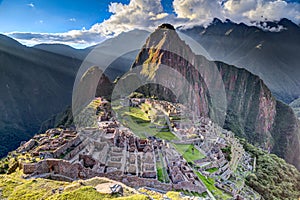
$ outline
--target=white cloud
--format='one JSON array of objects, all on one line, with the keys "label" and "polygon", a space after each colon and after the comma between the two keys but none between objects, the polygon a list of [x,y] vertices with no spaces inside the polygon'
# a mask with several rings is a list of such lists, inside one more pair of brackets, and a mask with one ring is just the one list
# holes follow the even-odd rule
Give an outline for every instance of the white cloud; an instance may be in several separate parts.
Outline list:
[{"label": "white cloud", "polygon": [[[283,0],[173,0],[173,6],[175,15],[164,12],[161,0],[131,0],[129,4],[115,3],[110,3],[108,9],[112,14],[110,18],[100,23],[95,24],[89,29],[75,30],[64,33],[49,34],[45,33],[13,33],[7,34],[22,42],[27,41],[30,43],[62,43],[72,45],[91,45],[102,41],[107,38],[117,35],[122,32],[131,30],[137,28],[152,30],[162,23],[170,23],[175,26],[183,26],[188,27],[196,25],[207,25],[211,22],[213,18],[218,18],[222,20],[229,19],[236,22],[243,22],[250,25],[254,21],[262,21],[266,19],[270,21],[279,20],[282,18],[287,18],[298,24],[300,23],[300,3],[291,2],[287,2]],[[265,30],[276,31],[284,30],[284,26],[272,27],[264,26],[259,23],[255,24]],[[75,17],[68,20],[71,21],[76,21]],[[34,7],[32,2],[29,6]]]},{"label": "white cloud", "polygon": [[30,7],[32,8],[36,7],[35,6],[33,3],[30,3],[26,5]]},{"label": "white cloud", "polygon": [[69,21],[72,22],[76,22],[76,18],[70,18]]},{"label": "white cloud", "polygon": [[252,21],[261,21],[268,20],[270,21],[279,20],[282,18],[288,18],[296,23],[300,23],[300,3],[295,3],[291,2],[289,3],[283,0],[228,0],[224,5],[225,16],[235,21],[249,23]]},{"label": "white cloud", "polygon": [[100,43],[101,42],[107,38],[100,35],[100,34],[96,32],[92,32],[83,28],[82,30],[74,30],[64,33],[35,33],[17,32],[7,33],[8,36],[15,38],[20,42],[26,45],[31,46],[42,43],[59,43],[68,45],[78,48],[76,47],[82,48]]},{"label": "white cloud", "polygon": [[[131,0],[128,5],[120,3],[111,3],[108,10],[113,14],[110,18],[102,23],[96,24],[92,27],[92,30],[96,30],[105,36],[117,34],[123,31],[127,31],[136,28],[155,28],[160,24],[166,22],[174,24],[176,26],[184,25],[188,27],[196,25],[206,25],[210,24],[214,17],[222,20],[229,19],[236,22],[243,22],[250,25],[252,21],[270,20],[268,21],[279,20],[282,18],[286,18],[290,19],[298,24],[300,23],[300,3],[289,3],[283,0],[173,0],[173,7],[176,15],[165,13],[160,0]],[[279,26],[277,30],[283,30]]]},{"label": "white cloud", "polygon": [[96,30],[106,36],[117,34],[122,33],[120,32],[131,30],[135,28],[152,28],[156,27],[160,24],[169,20],[170,16],[168,13],[165,13],[161,4],[160,0],[131,0],[128,5],[120,3],[111,3],[109,6],[109,11],[113,15],[108,19],[101,23],[95,24],[90,30]]},{"label": "white cloud", "polygon": [[174,10],[175,12],[178,16],[178,18],[182,18],[187,19],[191,22],[188,23],[195,24],[202,24],[206,25],[211,22],[213,18],[218,18],[223,19],[224,17],[222,13],[222,7],[221,5],[222,1],[218,0],[174,0],[173,3]]}]

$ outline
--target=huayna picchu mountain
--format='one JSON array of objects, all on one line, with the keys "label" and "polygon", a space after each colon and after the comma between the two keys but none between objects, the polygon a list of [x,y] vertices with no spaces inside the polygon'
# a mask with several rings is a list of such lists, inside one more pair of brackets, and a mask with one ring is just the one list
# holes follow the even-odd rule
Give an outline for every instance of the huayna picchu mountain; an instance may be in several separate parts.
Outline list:
[{"label": "huayna picchu mountain", "polygon": [[[298,121],[291,108],[275,99],[270,91],[260,78],[246,70],[220,62],[213,62],[200,55],[195,55],[189,46],[184,43],[178,35],[176,31],[168,25],[159,27],[150,35],[135,61],[131,69],[141,66],[140,74],[148,79],[163,79],[168,80],[170,75],[159,73],[161,66],[168,66],[182,74],[183,78],[188,80],[190,87],[187,85],[178,85],[184,82],[177,80],[172,87],[182,87],[189,95],[194,88],[197,94],[195,99],[198,111],[201,115],[207,116],[213,119],[217,119],[217,114],[214,103],[211,99],[210,90],[218,91],[223,85],[226,93],[227,107],[224,127],[233,131],[237,136],[245,138],[251,143],[277,154],[288,162],[293,164],[300,170],[300,137]],[[145,85],[142,90],[155,94],[161,94],[168,91],[162,86]],[[222,80],[214,79],[216,71],[213,68],[215,65]],[[162,99],[169,95],[163,94]]]}]

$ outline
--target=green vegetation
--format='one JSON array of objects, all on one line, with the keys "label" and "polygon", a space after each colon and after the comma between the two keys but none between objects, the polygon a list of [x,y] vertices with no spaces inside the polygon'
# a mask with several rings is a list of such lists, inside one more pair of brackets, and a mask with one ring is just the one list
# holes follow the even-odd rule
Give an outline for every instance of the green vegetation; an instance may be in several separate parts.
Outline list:
[{"label": "green vegetation", "polygon": [[155,136],[162,139],[170,141],[171,140],[178,140],[178,138],[166,128],[167,129],[161,129],[156,127],[156,125],[158,126],[161,124],[155,124],[150,122],[150,115],[152,115],[153,114],[151,110],[150,105],[144,103],[139,107],[114,107],[114,109],[121,117],[121,121],[123,125],[131,129],[135,134],[141,138],[146,138],[149,136]]},{"label": "green vegetation", "polygon": [[179,192],[175,191],[170,191],[165,194],[163,194],[150,190],[148,190],[144,188],[140,188],[139,191],[150,196],[151,196],[152,199],[156,200],[160,200],[165,199],[164,196],[166,196],[171,199],[174,200],[181,200],[182,198]]},{"label": "green vegetation", "polygon": [[218,168],[214,167],[214,168],[207,169],[206,171],[210,173],[214,173],[214,172],[218,171]]},{"label": "green vegetation", "polygon": [[157,172],[158,180],[161,182],[165,182],[164,174],[163,173],[163,169],[161,168],[157,168]]},{"label": "green vegetation", "polygon": [[169,131],[160,131],[162,132],[158,132],[154,135],[157,137],[165,140],[171,141],[172,140],[178,140],[178,138],[173,134]]},{"label": "green vegetation", "polygon": [[144,94],[138,92],[134,92],[130,95],[128,96],[131,98],[143,98],[144,96]]},{"label": "green vegetation", "polygon": [[[2,196],[0,196],[0,199],[5,198],[12,200],[17,200],[21,199],[28,200],[47,199],[68,200],[75,200],[80,199],[85,200],[96,199],[109,199],[126,200],[124,199],[133,200],[145,200],[149,198],[144,195],[138,194],[134,194],[126,188],[124,190],[124,196],[120,197],[117,195],[102,194],[96,191],[95,187],[96,185],[109,182],[109,180],[100,178],[95,178],[83,181],[77,181],[70,183],[66,182],[56,181],[45,179],[34,179],[26,180],[21,178],[22,172],[18,170],[16,172],[10,175],[0,175],[0,187],[2,191]],[[59,193],[60,188],[64,189],[60,192]]]},{"label": "green vegetation", "polygon": [[[282,158],[284,158],[287,153],[288,152],[292,153],[296,149],[290,149],[293,148],[291,141],[298,140],[298,136],[297,136],[299,132],[295,126],[298,122],[298,120],[294,113],[292,109],[285,104],[281,102],[278,101],[276,105],[276,110],[275,125],[274,130],[272,134],[274,141],[274,146],[272,150],[272,152]],[[293,154],[296,162],[292,163],[299,166],[300,161],[297,158],[295,154]],[[298,147],[293,146],[296,148]]]},{"label": "green vegetation", "polygon": [[229,162],[231,159],[231,146],[227,146],[227,147],[221,149],[221,150],[225,156],[225,157]]},{"label": "green vegetation", "polygon": [[73,124],[73,117],[72,110],[71,106],[68,106],[64,111],[59,113],[55,115],[54,115],[47,120],[43,122],[39,131],[40,132],[44,132],[49,129],[55,127],[61,127],[61,126],[65,127],[72,126]]},{"label": "green vegetation", "polygon": [[143,122],[150,122],[149,115],[148,115],[140,109],[138,108],[136,108],[130,107],[128,112],[127,110],[124,114],[135,118],[141,120]]},{"label": "green vegetation", "polygon": [[10,174],[14,172],[15,172],[19,165],[19,160],[22,160],[22,162],[29,163],[37,162],[40,161],[40,158],[36,157],[32,157],[31,154],[27,153],[18,153],[15,151],[11,152],[10,152],[8,156],[0,160],[0,174],[6,174],[6,173]]},{"label": "green vegetation", "polygon": [[203,176],[200,172],[195,172],[196,174],[203,183],[207,188],[216,198],[224,200],[225,199],[232,199],[232,197],[230,195],[219,189],[213,184],[215,184],[215,180],[209,177],[207,177]]},{"label": "green vegetation", "polygon": [[260,194],[266,199],[298,199],[300,196],[300,172],[293,166],[287,163],[282,159],[273,154],[268,154],[260,149],[259,149],[248,143],[244,140],[240,140],[246,151],[250,153],[252,156],[257,158],[256,163],[256,168],[255,172],[247,176],[246,180],[246,184],[252,188]]},{"label": "green vegetation", "polygon": [[157,174],[158,180],[165,183],[169,183],[170,182],[168,174],[165,167],[164,166],[162,162],[163,162],[163,158],[161,153],[159,153],[159,160],[157,160],[156,164],[157,170]]},{"label": "green vegetation", "polygon": [[178,144],[174,144],[174,146],[178,152],[182,155],[187,162],[192,162],[193,164],[193,161],[201,159],[205,157],[202,153],[197,150],[193,145]]},{"label": "green vegetation", "polygon": [[101,194],[94,189],[93,187],[89,186],[84,186],[80,188],[73,191],[67,192],[60,195],[56,195],[56,198],[53,199],[64,200],[79,200],[77,199],[84,200],[104,200],[108,199],[127,200],[144,200],[149,199],[144,195],[138,195],[138,194],[125,197],[118,197],[115,195]]}]

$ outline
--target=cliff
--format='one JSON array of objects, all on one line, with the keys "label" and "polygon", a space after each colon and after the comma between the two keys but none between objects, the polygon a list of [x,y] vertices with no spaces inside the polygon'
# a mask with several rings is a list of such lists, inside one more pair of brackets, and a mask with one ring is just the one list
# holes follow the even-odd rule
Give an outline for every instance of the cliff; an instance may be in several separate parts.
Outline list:
[{"label": "cliff", "polygon": [[[195,91],[195,95],[192,102],[195,103],[193,109],[200,115],[208,116],[223,126],[222,114],[223,110],[220,110],[220,105],[225,104],[226,113],[224,119],[224,127],[233,131],[237,136],[244,137],[250,142],[265,149],[269,149],[281,157],[286,159],[286,161],[293,164],[300,170],[299,153],[299,128],[293,112],[288,106],[277,101],[262,80],[257,76],[244,69],[240,69],[230,65],[220,62],[213,62],[200,55],[195,55],[189,46],[185,44],[174,30],[168,26],[160,26],[155,32],[150,35],[135,61],[131,69],[140,68],[140,74],[150,80],[163,80],[169,84],[169,89],[176,88],[182,88],[184,94],[189,96]],[[168,89],[162,86],[145,85],[141,91],[151,91],[151,94],[156,94],[158,97],[166,99],[169,92],[165,93]],[[171,74],[165,74],[159,72],[164,65],[177,71],[182,75],[182,79],[186,79],[188,83],[182,80],[172,81]],[[225,93],[225,100],[222,99],[222,89]],[[179,96],[177,100],[184,98]]]}]

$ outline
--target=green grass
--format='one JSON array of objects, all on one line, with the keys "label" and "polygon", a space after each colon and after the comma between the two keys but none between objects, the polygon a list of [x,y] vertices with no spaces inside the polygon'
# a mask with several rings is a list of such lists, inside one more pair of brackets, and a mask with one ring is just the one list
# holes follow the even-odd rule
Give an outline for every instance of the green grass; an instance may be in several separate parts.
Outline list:
[{"label": "green grass", "polygon": [[174,134],[169,131],[164,131],[162,132],[158,132],[154,135],[157,137],[165,140],[171,141],[172,140],[178,140],[178,139]]},{"label": "green grass", "polygon": [[218,171],[218,168],[214,167],[214,168],[207,169],[206,171],[210,173],[214,173],[214,172]]},{"label": "green grass", "polygon": [[64,193],[61,195],[60,196],[56,195],[57,196],[53,199],[68,200],[76,199],[87,200],[91,199],[95,200],[99,200],[104,199],[109,197],[109,195],[106,195],[98,193],[93,187],[89,186],[85,186],[80,188],[79,188],[73,191],[68,192]]},{"label": "green grass", "polygon": [[130,108],[122,107],[114,107],[114,110],[118,112],[118,113],[121,117],[121,121],[123,125],[131,129],[135,134],[141,138],[146,138],[149,136],[155,136],[162,139],[170,141],[173,140],[178,140],[178,139],[174,134],[169,131],[163,131],[157,128],[155,128],[151,127],[156,125],[151,123],[149,118],[150,114],[147,114],[143,111],[150,110],[150,106],[147,104],[143,104],[142,103],[141,108],[136,108],[128,107]]},{"label": "green grass", "polygon": [[[0,187],[2,190],[2,198],[6,198],[12,200],[36,200],[40,199],[65,200],[78,200],[76,199],[87,200],[109,199],[128,200],[144,200],[148,199],[146,195],[134,194],[126,188],[124,190],[124,197],[119,197],[115,195],[103,194],[100,193],[95,190],[94,187],[99,184],[109,182],[107,179],[95,178],[83,181],[84,183],[83,185],[76,181],[71,183],[38,178],[39,179],[33,179],[27,180],[20,177],[23,175],[21,171],[17,170],[16,172],[10,175],[0,175]],[[63,192],[60,195],[58,191],[59,188],[64,188]],[[52,193],[52,190],[55,190],[55,193]]]},{"label": "green grass", "polygon": [[196,174],[203,183],[212,194],[216,197],[218,198],[216,199],[231,199],[232,197],[230,195],[219,189],[213,184],[215,184],[215,180],[209,177],[207,177],[203,176],[200,172],[195,172]]},{"label": "green grass", "polygon": [[163,169],[161,168],[157,168],[157,175],[158,179],[160,182],[164,182],[165,181],[163,173]]},{"label": "green grass", "polygon": [[148,115],[140,109],[138,108],[136,108],[130,107],[128,112],[127,110],[124,114],[125,114],[132,117],[142,120],[146,122],[150,122],[149,115]]},{"label": "green grass", "polygon": [[178,144],[174,144],[175,149],[182,155],[187,162],[193,162],[193,161],[201,159],[205,157],[204,155],[195,148],[194,149],[194,154],[192,150],[193,146],[194,145]]},{"label": "green grass", "polygon": [[64,193],[60,195],[56,195],[56,197],[50,199],[65,200],[79,200],[77,199],[84,200],[106,200],[110,199],[110,200],[114,199],[121,200],[144,200],[148,199],[145,195],[141,195],[137,194],[125,197],[118,197],[115,195],[101,194],[94,189],[93,187],[89,186],[85,186],[83,187],[82,187],[73,191]]},{"label": "green grass", "polygon": [[164,168],[162,161],[163,163],[162,158],[163,160],[162,155],[163,154],[159,153],[159,158],[160,158],[156,163],[157,170],[157,174],[158,180],[165,183],[169,183],[170,182],[168,174],[165,167]]}]

